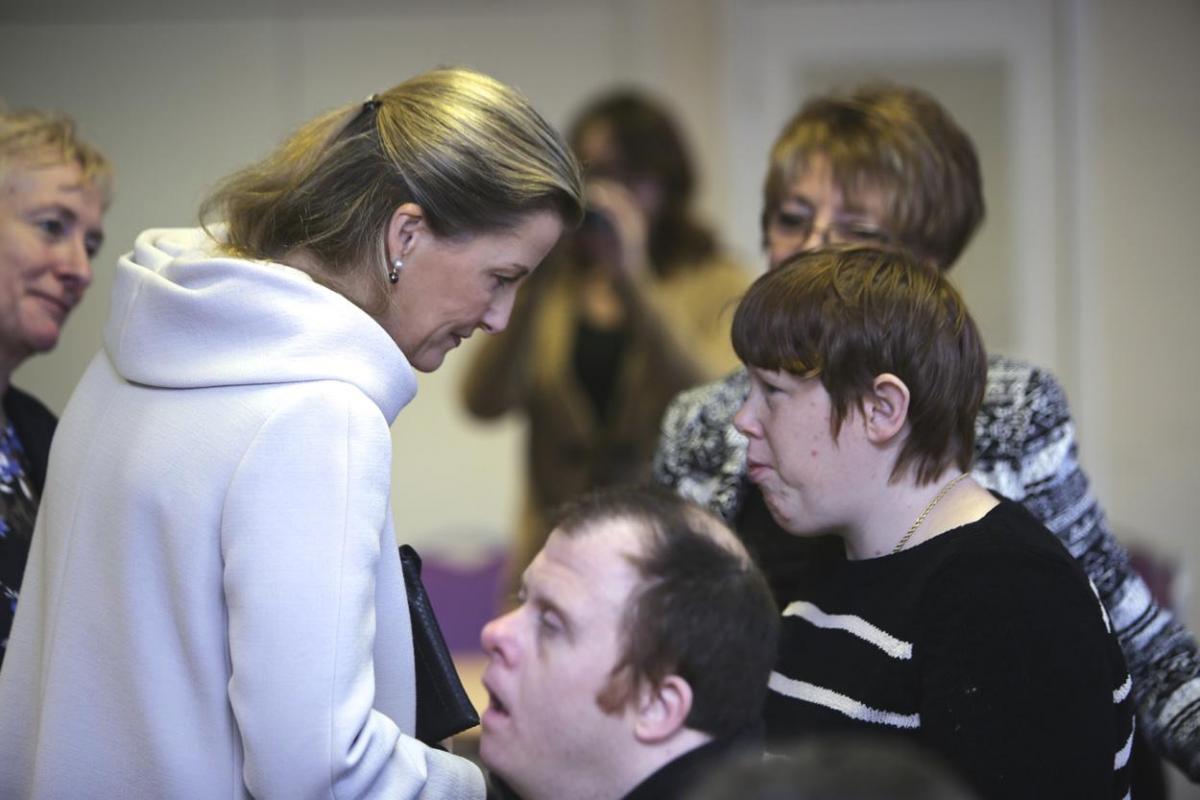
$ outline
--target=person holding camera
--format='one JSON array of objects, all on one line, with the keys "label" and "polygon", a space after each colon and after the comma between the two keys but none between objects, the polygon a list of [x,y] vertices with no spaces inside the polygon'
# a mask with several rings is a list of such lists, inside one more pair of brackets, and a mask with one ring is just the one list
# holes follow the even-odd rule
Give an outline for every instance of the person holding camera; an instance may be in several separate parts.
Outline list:
[{"label": "person holding camera", "polygon": [[526,491],[510,571],[510,587],[545,542],[548,511],[588,489],[648,479],[662,413],[676,393],[725,373],[737,365],[728,338],[733,302],[749,284],[750,273],[721,254],[712,233],[695,220],[691,204],[696,177],[677,124],[657,101],[627,90],[599,98],[583,110],[570,129],[569,139],[585,170],[587,213],[581,229],[564,241],[518,303],[508,330],[481,345],[463,386],[464,403],[472,415],[487,420],[517,410],[529,420]]}]

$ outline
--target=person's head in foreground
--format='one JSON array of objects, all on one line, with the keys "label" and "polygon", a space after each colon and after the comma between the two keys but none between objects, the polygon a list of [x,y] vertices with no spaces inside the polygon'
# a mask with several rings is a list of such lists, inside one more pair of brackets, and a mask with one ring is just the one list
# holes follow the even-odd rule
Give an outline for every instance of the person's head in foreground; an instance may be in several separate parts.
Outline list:
[{"label": "person's head in foreground", "polygon": [[986,383],[986,357],[981,338],[959,294],[939,271],[898,250],[846,245],[799,255],[757,279],[735,313],[732,336],[736,353],[748,367],[752,387],[733,424],[748,438],[748,477],[759,485],[772,516],[787,531],[803,535],[832,533],[842,536],[849,558],[867,558],[917,543],[937,529],[931,519],[910,538],[896,521],[913,519],[937,497],[943,504],[936,511],[985,512],[995,499],[963,475],[971,468],[975,420]]},{"label": "person's head in foreground", "polygon": [[581,219],[583,190],[578,166],[561,138],[519,92],[485,75],[465,69],[439,69],[419,75],[367,100],[339,108],[308,123],[268,157],[227,179],[205,203],[201,217],[227,224],[217,235],[232,256],[281,262],[308,272],[316,281],[337,291],[375,317],[418,371],[437,370],[448,351],[479,329],[492,334],[506,327],[518,286],[539,264],[564,230]]},{"label": "person's head in foreground", "polygon": [[777,756],[739,759],[722,768],[689,800],[977,800],[978,796],[961,782],[941,759],[909,742],[893,737],[842,734],[810,738]]},{"label": "person's head in foreground", "polygon": [[970,138],[934,98],[918,89],[890,84],[866,84],[847,93],[831,93],[810,99],[783,129],[772,148],[764,188],[762,222],[763,243],[772,267],[792,255],[832,243],[889,244],[904,248],[921,260],[946,270],[955,263],[984,218],[985,209],[978,158]]},{"label": "person's head in foreground", "polygon": [[778,616],[763,578],[734,534],[706,511],[659,488],[624,488],[588,495],[565,507],[543,549],[525,572],[519,607],[485,626],[481,641],[490,661],[483,679],[491,701],[484,715],[480,752],[483,762],[525,799],[620,798],[669,762],[713,740],[729,741],[758,723],[776,645]]},{"label": "person's head in foreground", "polygon": [[28,110],[0,113],[0,392],[6,387],[12,371],[30,355],[51,350],[56,345],[67,317],[80,301],[92,280],[91,261],[103,243],[103,217],[111,196],[112,169],[105,156],[77,136],[73,120],[65,115]]}]

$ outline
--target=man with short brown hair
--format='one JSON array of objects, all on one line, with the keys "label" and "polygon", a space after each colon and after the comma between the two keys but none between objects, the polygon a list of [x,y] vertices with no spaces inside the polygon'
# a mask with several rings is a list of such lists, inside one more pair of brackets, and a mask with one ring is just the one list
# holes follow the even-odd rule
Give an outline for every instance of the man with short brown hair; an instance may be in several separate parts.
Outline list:
[{"label": "man with short brown hair", "polygon": [[482,720],[481,759],[492,771],[525,800],[638,800],[679,798],[728,751],[756,741],[768,673],[775,655],[778,620],[766,583],[736,536],[706,511],[660,488],[626,488],[585,496],[566,508],[542,550],[524,574],[520,606],[485,626],[481,641],[490,661],[482,679],[491,700]]}]

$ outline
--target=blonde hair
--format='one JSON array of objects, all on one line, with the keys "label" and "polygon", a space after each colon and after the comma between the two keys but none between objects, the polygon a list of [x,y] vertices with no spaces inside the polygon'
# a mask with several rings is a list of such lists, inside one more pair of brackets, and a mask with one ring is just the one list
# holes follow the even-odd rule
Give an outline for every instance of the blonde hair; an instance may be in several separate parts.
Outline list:
[{"label": "blonde hair", "polygon": [[86,181],[100,191],[103,207],[108,208],[112,193],[113,169],[107,158],[97,149],[78,137],[74,120],[64,113],[27,109],[7,111],[0,107],[0,178],[17,161],[33,166],[52,166],[74,162],[79,166]]},{"label": "blonde hair", "polygon": [[223,247],[234,256],[275,261],[298,249],[316,260],[322,273],[311,277],[337,291],[342,282],[364,268],[375,278],[379,303],[385,295],[384,230],[396,207],[408,201],[419,205],[433,234],[448,237],[496,231],[513,226],[530,213],[549,209],[571,226],[582,217],[582,184],[578,165],[563,140],[517,91],[490,77],[461,67],[425,72],[365,101],[335,109],[304,125],[269,156],[225,179],[201,205],[201,220],[228,224]]}]

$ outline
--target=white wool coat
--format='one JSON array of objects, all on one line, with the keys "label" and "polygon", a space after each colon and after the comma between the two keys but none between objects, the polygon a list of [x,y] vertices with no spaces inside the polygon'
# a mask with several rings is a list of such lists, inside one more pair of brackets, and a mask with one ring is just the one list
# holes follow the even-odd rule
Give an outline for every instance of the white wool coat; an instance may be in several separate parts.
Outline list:
[{"label": "white wool coat", "polygon": [[395,344],[372,318],[345,299],[285,265],[222,257],[200,230],[150,230],[119,260],[104,344],[71,398],[58,429],[13,632],[0,678],[0,797],[25,798],[483,798],[483,778],[472,764],[411,739],[416,715],[411,632],[390,510],[391,423],[416,392],[415,374]]}]

